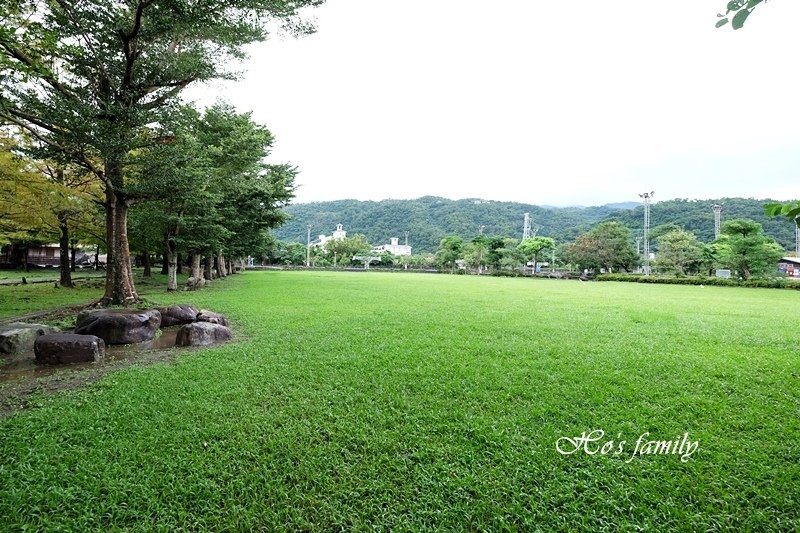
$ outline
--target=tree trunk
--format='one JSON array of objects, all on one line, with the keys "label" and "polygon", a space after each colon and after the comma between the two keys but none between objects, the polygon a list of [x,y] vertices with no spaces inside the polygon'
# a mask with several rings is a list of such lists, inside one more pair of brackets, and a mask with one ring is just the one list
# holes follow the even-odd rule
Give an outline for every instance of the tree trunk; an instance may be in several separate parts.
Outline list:
[{"label": "tree trunk", "polygon": [[182,268],[183,264],[182,263],[182,259],[180,254],[177,254],[177,274],[183,274],[183,270]]},{"label": "tree trunk", "polygon": [[213,279],[212,267],[213,263],[213,254],[204,256],[203,261],[204,275],[205,279],[209,281]]},{"label": "tree trunk", "polygon": [[235,267],[235,265],[233,259],[227,259],[227,271],[231,274],[235,274],[237,273]]},{"label": "tree trunk", "polygon": [[166,275],[169,273],[169,265],[168,250],[169,249],[165,248],[163,256],[161,274]]},{"label": "tree trunk", "polygon": [[[123,196],[117,195],[112,186],[107,185],[105,190],[106,198],[105,206],[106,210],[107,260],[105,294],[100,302],[105,306],[122,304],[126,305],[137,302],[139,298],[135,288],[131,266],[127,229],[128,206]],[[121,164],[106,164],[106,170],[109,178],[113,183],[122,182],[122,168]]]},{"label": "tree trunk", "polygon": [[100,247],[101,246],[97,245],[94,257],[93,268],[96,272],[99,268],[99,255]]},{"label": "tree trunk", "polygon": [[191,258],[191,266],[192,264],[191,273],[191,277],[198,279],[202,279],[203,275],[201,267],[201,255],[198,253],[192,253]]},{"label": "tree trunk", "polygon": [[143,277],[151,277],[151,260],[149,251],[145,251],[142,255],[143,265]]},{"label": "tree trunk", "polygon": [[70,262],[69,258],[70,254],[70,249],[69,232],[66,213],[60,212],[57,216],[60,231],[59,246],[59,258],[60,280],[59,282],[62,287],[73,287],[73,283],[71,277]]},{"label": "tree trunk", "polygon": [[218,255],[217,259],[218,271],[219,277],[227,277],[228,273],[226,266],[224,254],[221,251]]},{"label": "tree trunk", "polygon": [[167,291],[177,291],[177,271],[178,261],[177,246],[173,236],[168,232],[166,239],[165,254],[165,263],[167,264],[168,270],[167,274],[168,278]]}]

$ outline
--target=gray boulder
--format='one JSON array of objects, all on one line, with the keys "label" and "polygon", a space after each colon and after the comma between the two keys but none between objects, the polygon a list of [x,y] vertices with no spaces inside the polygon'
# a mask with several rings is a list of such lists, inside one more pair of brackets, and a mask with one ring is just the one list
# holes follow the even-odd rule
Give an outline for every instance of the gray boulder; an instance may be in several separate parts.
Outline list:
[{"label": "gray boulder", "polygon": [[104,340],[105,344],[125,344],[149,341],[153,339],[161,323],[161,313],[157,310],[108,309],[85,311],[78,314],[76,325],[75,334],[94,335]]},{"label": "gray boulder", "polygon": [[164,328],[175,325],[192,323],[196,320],[199,313],[199,310],[195,306],[184,304],[180,304],[157,309],[161,314],[161,322],[160,327]]},{"label": "gray boulder", "polygon": [[62,333],[39,335],[34,344],[34,350],[37,363],[53,365],[95,361],[105,356],[105,342],[97,336]]},{"label": "gray boulder", "polygon": [[208,322],[195,322],[195,323],[184,325],[178,330],[176,340],[176,346],[206,346],[220,343],[229,340],[233,338],[232,331],[225,326]]},{"label": "gray boulder", "polygon": [[35,340],[42,335],[59,332],[58,328],[40,324],[31,324],[16,322],[0,327],[0,353],[11,355],[15,355],[21,353],[29,353],[33,351]]},{"label": "gray boulder", "polygon": [[214,324],[218,324],[224,326],[229,326],[228,322],[225,316],[208,310],[202,309],[198,314],[196,320],[199,322],[206,322]]}]

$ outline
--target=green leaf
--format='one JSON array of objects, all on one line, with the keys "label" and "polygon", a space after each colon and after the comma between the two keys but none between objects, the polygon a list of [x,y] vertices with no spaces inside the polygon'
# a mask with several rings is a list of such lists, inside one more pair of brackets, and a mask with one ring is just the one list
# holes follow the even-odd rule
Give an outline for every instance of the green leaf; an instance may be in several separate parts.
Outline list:
[{"label": "green leaf", "polygon": [[735,11],[736,11],[742,8],[744,4],[744,0],[732,0],[728,2],[727,7],[728,12]]},{"label": "green leaf", "polygon": [[763,1],[764,0],[749,0],[746,6],[746,7],[748,10],[752,10],[752,9]]},{"label": "green leaf", "polygon": [[733,29],[740,29],[744,24],[746,20],[750,13],[750,11],[746,9],[742,9],[733,17],[732,24]]},{"label": "green leaf", "polygon": [[727,18],[721,18],[715,25],[715,27],[718,28],[723,26],[729,22],[729,19]]}]

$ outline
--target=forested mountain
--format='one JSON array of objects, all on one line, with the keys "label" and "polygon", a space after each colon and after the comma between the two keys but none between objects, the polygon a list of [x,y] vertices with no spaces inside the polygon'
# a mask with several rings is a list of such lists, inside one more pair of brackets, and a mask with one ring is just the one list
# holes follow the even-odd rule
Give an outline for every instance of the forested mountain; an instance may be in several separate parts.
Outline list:
[{"label": "forested mountain", "polygon": [[[390,237],[399,237],[402,244],[408,231],[408,241],[415,253],[435,252],[442,238],[448,235],[458,235],[467,240],[476,237],[482,225],[484,236],[498,235],[521,238],[524,213],[530,213],[532,224],[538,227],[538,235],[553,237],[559,243],[569,242],[601,221],[619,220],[636,232],[642,229],[643,208],[625,209],[617,206],[633,205],[626,203],[595,207],[544,207],[520,203],[471,199],[455,200],[428,196],[413,200],[394,200],[372,201],[343,200],[290,205],[286,210],[292,219],[274,233],[278,239],[306,243],[308,223],[311,227],[312,240],[319,234],[330,235],[340,222],[349,235],[361,233],[373,244],[388,244]],[[723,203],[722,219],[751,218],[763,224],[767,233],[788,248],[794,248],[794,229],[789,221],[779,218],[767,218],[763,213],[763,200],[728,198],[716,200],[670,200],[653,204],[651,211],[652,226],[668,223],[674,223],[696,234],[701,241],[713,241],[714,225],[711,204]]]}]

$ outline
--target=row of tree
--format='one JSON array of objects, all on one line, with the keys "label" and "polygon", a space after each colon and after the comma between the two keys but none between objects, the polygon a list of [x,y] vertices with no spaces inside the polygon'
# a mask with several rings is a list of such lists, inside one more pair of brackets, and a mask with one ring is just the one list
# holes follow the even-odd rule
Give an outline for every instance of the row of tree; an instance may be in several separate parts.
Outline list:
[{"label": "row of tree", "polygon": [[[41,173],[31,167],[35,164],[50,167],[69,197],[79,195],[87,177],[94,185],[85,193],[102,206],[104,244],[108,255],[104,304],[126,304],[139,300],[132,273],[128,225],[137,215],[143,222],[140,250],[160,246],[150,227],[162,229],[159,238],[171,256],[183,245],[197,256],[214,254],[224,274],[224,256],[243,255],[258,238],[257,232],[280,222],[278,208],[290,198],[295,169],[288,166],[268,166],[261,163],[273,138],[246,115],[239,115],[222,106],[203,114],[181,105],[179,95],[189,84],[234,76],[225,66],[244,57],[244,46],[267,39],[266,22],[279,20],[283,29],[300,35],[314,29],[297,16],[302,7],[319,5],[323,0],[156,0],[56,2],[17,0],[0,3],[0,122],[15,146],[3,151],[6,160],[25,155],[25,175]],[[16,206],[21,195],[12,189],[4,201]],[[15,178],[4,180],[14,187],[23,178],[14,171]],[[6,233],[20,230],[18,218]],[[10,219],[9,211],[3,210],[0,220]],[[136,215],[136,205],[150,203]],[[235,217],[241,208],[248,216]]]},{"label": "row of tree", "polygon": [[[632,272],[642,265],[644,259],[633,238],[634,232],[619,221],[601,222],[571,242],[558,244],[554,238],[541,236],[520,240],[505,236],[478,235],[469,240],[453,235],[442,238],[435,253],[398,257],[386,254],[381,257],[380,266],[435,268],[453,273],[462,268],[478,273],[486,271],[512,271],[527,267],[536,272],[544,261],[550,269],[601,272]],[[717,269],[730,269],[744,279],[776,276],[778,262],[785,252],[783,248],[765,233],[760,223],[746,219],[736,219],[723,223],[720,237],[708,243],[701,242],[693,233],[673,224],[658,225],[651,232],[654,260],[650,263],[655,272],[674,275],[711,274]],[[313,266],[347,266],[360,263],[353,260],[354,256],[369,255],[370,245],[365,236],[358,234],[350,238],[329,242],[326,247],[307,247],[302,243],[272,240],[263,258],[267,263],[303,265],[308,259]]]},{"label": "row of tree", "polygon": [[[291,220],[275,231],[276,238],[286,241],[305,242],[307,225],[311,223],[314,232],[330,231],[340,222],[346,229],[364,234],[370,242],[385,242],[391,237],[404,237],[406,230],[415,254],[435,253],[442,239],[455,234],[465,240],[471,240],[483,225],[485,235],[522,236],[523,215],[528,212],[540,235],[546,235],[561,243],[572,241],[601,222],[618,220],[640,237],[643,230],[643,207],[636,202],[613,204],[597,207],[550,207],[511,202],[488,201],[474,199],[456,200],[434,197],[424,197],[414,200],[395,200],[371,201],[343,200],[290,205],[287,210]],[[692,200],[678,199],[659,201],[651,207],[651,226],[674,224],[695,234],[700,241],[709,242],[715,239],[713,204],[722,204],[722,220],[751,219],[763,225],[765,233],[787,248],[794,244],[794,224],[784,219],[772,218],[765,214],[763,200],[736,198],[720,198],[711,200]]]}]

